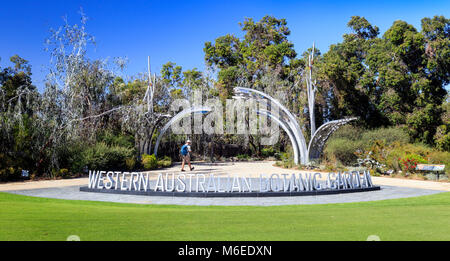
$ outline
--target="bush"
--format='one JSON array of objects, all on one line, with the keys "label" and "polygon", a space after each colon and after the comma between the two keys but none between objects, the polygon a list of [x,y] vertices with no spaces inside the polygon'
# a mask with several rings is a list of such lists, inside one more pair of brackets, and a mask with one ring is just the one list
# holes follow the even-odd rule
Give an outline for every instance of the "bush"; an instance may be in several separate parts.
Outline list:
[{"label": "bush", "polygon": [[294,162],[291,160],[289,161],[283,161],[282,163],[282,167],[284,168],[288,168],[288,169],[293,167],[294,166]]},{"label": "bush", "polygon": [[93,146],[86,149],[82,152],[82,158],[85,166],[88,166],[89,169],[124,169],[127,167],[126,163],[126,159],[131,158],[134,154],[134,149],[132,148],[115,145],[108,145],[104,142],[99,142]]},{"label": "bush", "polygon": [[361,148],[361,144],[359,141],[355,141],[343,138],[334,138],[336,139],[329,140],[324,150],[324,154],[326,161],[330,162],[335,163],[339,162],[345,165],[350,165],[356,163],[357,157],[355,153]]},{"label": "bush", "polygon": [[437,151],[435,150],[431,152],[430,153],[428,157],[428,162],[431,164],[445,164],[445,172],[447,176],[450,176],[450,152]]},{"label": "bush", "polygon": [[283,152],[277,153],[281,161],[278,161],[274,164],[277,166],[285,168],[290,168],[294,167],[295,164],[294,163],[293,157],[290,149],[288,149],[287,152]]},{"label": "bush", "polygon": [[290,157],[291,155],[287,152],[282,152],[281,151],[280,156],[281,161],[286,162],[286,161],[290,161],[291,160]]},{"label": "bush", "polygon": [[125,159],[125,163],[127,168],[129,169],[127,170],[133,170],[136,164],[136,161],[134,157],[129,158]]},{"label": "bush", "polygon": [[63,168],[59,170],[59,177],[64,177],[62,178],[67,177],[70,175],[70,174],[68,170],[69,169]]},{"label": "bush", "polygon": [[358,140],[360,139],[363,132],[364,131],[359,128],[355,127],[351,125],[344,125],[334,132],[331,138],[334,139],[340,138],[350,140]]},{"label": "bush", "polygon": [[399,128],[392,127],[390,128],[382,128],[371,130],[366,131],[362,133],[361,138],[361,143],[367,147],[370,147],[373,143],[375,141],[383,141],[385,145],[389,145],[395,142],[397,142],[401,144],[405,144],[409,142],[409,138],[408,134],[401,129]]},{"label": "bush", "polygon": [[122,147],[133,147],[134,145],[134,138],[132,135],[116,134],[110,131],[104,131],[104,132],[98,135],[97,140],[99,142],[104,142],[109,145],[114,145]]},{"label": "bush", "polygon": [[248,155],[244,154],[239,154],[236,156],[238,160],[243,161],[248,161],[250,157]]},{"label": "bush", "polygon": [[404,151],[401,146],[399,146],[391,149],[387,154],[385,162],[381,162],[384,164],[385,164],[388,169],[391,169],[397,172],[401,170],[401,161],[400,163],[401,158],[404,154]]},{"label": "bush", "polygon": [[420,143],[415,143],[413,144],[405,144],[401,146],[401,148],[404,152],[406,154],[416,154],[421,156],[425,158],[427,158],[430,153],[432,152],[432,148],[427,145]]},{"label": "bush", "polygon": [[273,154],[275,155],[274,156],[276,160],[281,160],[281,158],[282,152],[277,152]]},{"label": "bush", "polygon": [[60,168],[62,169],[52,169],[50,172],[52,177],[55,178],[68,178],[70,177],[70,173],[68,169],[64,168]]},{"label": "bush", "polygon": [[424,158],[419,155],[415,154],[408,154],[403,158],[399,160],[401,163],[401,169],[407,172],[414,172],[417,166],[417,164],[422,163],[427,163],[427,162]]},{"label": "bush", "polygon": [[441,138],[436,141],[436,145],[440,150],[449,151],[450,151],[450,133],[448,133]]},{"label": "bush", "polygon": [[268,148],[263,148],[261,151],[261,155],[264,157],[269,157],[274,156],[275,152],[273,148],[274,147],[266,147]]},{"label": "bush", "polygon": [[371,130],[362,130],[352,126],[343,126],[332,135],[328,141],[324,150],[324,154],[325,164],[329,166],[338,166],[338,164],[349,165],[356,163],[358,157],[362,159],[368,157],[397,171],[401,169],[401,164],[398,159],[404,157],[408,154],[416,154],[425,157],[430,149],[424,145],[416,145],[408,144],[409,137],[402,129],[393,127],[389,128],[382,128]]},{"label": "bush", "polygon": [[0,169],[0,181],[8,181],[20,179],[21,175],[21,169],[19,169],[12,167],[8,167],[6,168]]},{"label": "bush", "polygon": [[156,169],[158,166],[158,162],[155,155],[153,154],[151,155],[145,154],[143,155],[142,156],[142,164],[145,170],[149,170]]},{"label": "bush", "polygon": [[[388,154],[386,158],[386,162],[382,162],[390,169],[397,171],[404,169],[405,170],[411,171],[411,167],[405,167],[405,164],[409,166],[413,163],[417,164],[421,163],[438,164],[445,164],[445,170],[447,174],[449,173],[450,163],[450,152],[445,152],[436,150],[431,148],[423,144],[398,144],[389,148]],[[409,164],[406,160],[410,159]]]},{"label": "bush", "polygon": [[164,156],[162,159],[158,160],[158,164],[157,162],[158,167],[163,168],[170,167],[172,164],[172,159],[168,156]]}]

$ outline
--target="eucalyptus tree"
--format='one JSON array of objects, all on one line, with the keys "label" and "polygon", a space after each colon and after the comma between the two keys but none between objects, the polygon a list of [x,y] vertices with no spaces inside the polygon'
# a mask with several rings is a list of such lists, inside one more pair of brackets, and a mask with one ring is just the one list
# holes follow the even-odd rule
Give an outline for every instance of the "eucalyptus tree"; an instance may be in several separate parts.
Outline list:
[{"label": "eucalyptus tree", "polygon": [[99,130],[103,129],[107,123],[107,115],[121,110],[122,106],[111,107],[108,101],[108,95],[114,82],[115,74],[111,67],[112,63],[106,59],[91,60],[88,55],[91,46],[95,45],[94,37],[88,33],[86,28],[87,18],[81,10],[81,19],[79,24],[70,25],[65,17],[64,24],[56,29],[50,29],[50,35],[46,41],[46,49],[50,56],[46,85],[41,101],[38,105],[39,119],[36,123],[36,128],[40,129],[40,135],[35,139],[39,142],[37,165],[37,171],[49,173],[53,169],[59,169],[69,149],[74,142],[93,143]]},{"label": "eucalyptus tree", "polygon": [[31,66],[28,61],[14,54],[9,61],[15,65],[13,67],[9,66],[2,69],[0,67],[0,170],[11,167],[16,173],[19,167],[29,169],[33,166],[35,142],[34,137],[39,130],[33,128],[34,122],[38,116],[35,109],[35,105],[39,102],[40,96],[31,80]]},{"label": "eucalyptus tree", "polygon": [[126,84],[121,78],[117,78],[114,85],[114,93],[119,99],[122,109],[118,115],[120,124],[122,129],[134,134],[136,147],[140,155],[144,154],[150,154],[152,150],[152,143],[155,132],[165,118],[169,118],[167,111],[171,98],[168,91],[165,87],[161,78],[151,73],[150,64],[150,59],[148,56],[148,72],[139,74]]},{"label": "eucalyptus tree", "polygon": [[450,96],[448,93],[446,99],[444,102],[442,108],[443,106],[443,111],[444,111],[441,117],[442,121],[442,125],[441,125],[437,128],[435,136],[434,136],[437,148],[441,150],[448,151],[450,151]]},{"label": "eucalyptus tree", "polygon": [[371,24],[363,17],[353,16],[348,24],[353,32],[349,34],[345,34],[343,42],[330,46],[330,50],[323,55],[323,61],[318,66],[329,90],[330,98],[329,110],[338,117],[353,115],[358,116],[363,124],[370,127],[377,127],[385,125],[391,125],[404,126],[412,140],[434,144],[433,137],[437,129],[441,124],[442,104],[446,94],[444,86],[449,83],[449,75],[448,71],[450,47],[449,42],[449,20],[442,16],[431,18],[423,18],[422,23],[422,32],[403,21],[397,21],[379,38],[379,29]]},{"label": "eucalyptus tree", "polygon": [[288,40],[290,32],[285,19],[280,19],[270,16],[266,16],[257,22],[250,18],[246,19],[243,23],[239,23],[243,32],[245,32],[243,39],[228,34],[217,38],[214,43],[206,42],[204,48],[205,56],[205,60],[208,66],[215,66],[218,70],[217,74],[218,80],[217,87],[222,90],[222,94],[231,98],[233,87],[240,83],[247,84],[245,87],[256,88],[266,92],[263,88],[264,83],[261,79],[268,73],[279,80],[289,79],[291,71],[296,70],[300,63],[296,58],[297,54],[294,49],[293,43]]},{"label": "eucalyptus tree", "polygon": [[[270,16],[265,16],[259,22],[249,18],[239,24],[244,34],[243,39],[229,34],[217,38],[214,42],[206,42],[204,47],[205,61],[208,66],[217,69],[217,82],[215,86],[221,98],[231,98],[234,86],[239,86],[257,89],[272,96],[280,98],[287,108],[294,112],[300,121],[304,121],[303,103],[298,102],[304,91],[301,87],[301,76],[304,66],[297,57],[293,43],[289,41],[290,30],[285,19],[280,19]],[[247,135],[247,140],[256,151],[260,150],[261,146],[255,143],[252,135]]]},{"label": "eucalyptus tree", "polygon": [[[172,62],[168,62],[162,66],[161,73],[161,82],[164,87],[170,94],[170,99],[184,99],[189,101],[192,106],[202,106],[205,101],[209,98],[217,97],[218,93],[214,87],[216,83],[214,77],[214,73],[212,69],[208,67],[205,71],[200,71],[196,68],[185,70],[180,66]],[[223,138],[221,135],[213,135],[191,136],[187,134],[192,141],[193,139],[193,146],[196,146],[195,150],[200,154],[205,151],[205,144],[213,139],[215,140]],[[193,134],[201,134],[203,129],[203,119],[201,114],[194,114],[194,125]],[[173,135],[168,137],[176,138],[174,140],[181,138]]]},{"label": "eucalyptus tree", "polygon": [[449,40],[450,20],[440,17],[435,17],[431,19],[425,17],[422,21],[422,31],[420,32],[411,25],[403,21],[396,21],[372,47],[367,58],[367,63],[372,74],[376,75],[375,86],[381,91],[379,101],[375,105],[379,111],[385,115],[391,124],[398,125],[404,125],[412,140],[433,144],[433,137],[439,125],[441,125],[442,104],[447,93],[443,86],[449,82],[449,57],[450,49]]}]

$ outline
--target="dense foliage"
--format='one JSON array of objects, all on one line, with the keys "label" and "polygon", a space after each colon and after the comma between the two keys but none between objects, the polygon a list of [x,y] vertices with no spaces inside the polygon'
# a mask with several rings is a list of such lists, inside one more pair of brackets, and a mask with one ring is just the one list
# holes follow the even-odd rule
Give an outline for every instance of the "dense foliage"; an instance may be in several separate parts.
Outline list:
[{"label": "dense foliage", "polygon": [[327,143],[324,153],[324,162],[328,169],[333,170],[344,170],[350,167],[367,167],[381,174],[385,174],[389,171],[399,172],[400,170],[405,176],[409,173],[417,172],[415,169],[418,163],[433,164],[446,164],[445,173],[450,174],[450,152],[446,151],[441,151],[428,145],[421,143],[410,143],[407,134],[402,130],[398,128],[381,128],[373,130],[365,130],[352,126],[344,126],[332,135]]},{"label": "dense foliage", "polygon": [[333,95],[328,99],[330,104],[327,109],[334,119],[349,115],[359,116],[361,120],[366,126],[373,127],[392,125],[397,126],[403,126],[413,140],[431,144],[435,143],[434,136],[438,127],[443,124],[441,116],[443,110],[442,106],[446,95],[445,85],[450,83],[449,67],[450,63],[450,20],[443,17],[426,18],[422,19],[422,31],[418,31],[411,25],[403,21],[395,21],[382,37],[378,38],[378,28],[370,25],[366,19],[357,16],[352,18],[348,25],[354,33],[344,35],[344,41],[330,47],[330,51],[323,55],[323,59],[319,66],[327,92]]}]

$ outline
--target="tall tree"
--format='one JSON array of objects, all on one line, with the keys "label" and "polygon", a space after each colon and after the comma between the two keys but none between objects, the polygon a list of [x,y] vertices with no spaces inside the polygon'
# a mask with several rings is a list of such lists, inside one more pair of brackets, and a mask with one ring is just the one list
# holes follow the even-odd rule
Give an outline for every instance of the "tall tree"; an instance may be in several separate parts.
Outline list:
[{"label": "tall tree", "polygon": [[370,24],[364,17],[351,17],[348,26],[352,28],[353,33],[344,35],[344,42],[331,46],[320,65],[322,75],[325,79],[331,95],[330,109],[334,114],[351,115],[356,115],[368,126],[375,127],[386,125],[399,125],[405,127],[413,140],[433,144],[433,137],[437,128],[441,123],[441,105],[446,94],[444,87],[448,82],[448,55],[449,51],[448,38],[449,24],[448,20],[442,17],[428,18],[423,19],[422,32],[418,32],[413,26],[403,21],[395,21],[391,27],[385,32],[381,38],[377,38],[378,28]]},{"label": "tall tree", "polygon": [[[0,69],[0,172],[4,169],[8,168],[11,176],[17,175],[18,178],[20,168],[29,169],[33,167],[33,158],[35,146],[35,141],[34,137],[40,130],[33,128],[35,122],[38,115],[35,109],[39,101],[40,96],[31,80],[31,66],[28,61],[17,55],[10,57],[10,62],[14,65]],[[0,173],[0,181],[5,177]]]},{"label": "tall tree", "polygon": [[263,81],[265,75],[270,74],[280,81],[288,78],[296,68],[298,62],[295,58],[297,54],[294,49],[293,43],[288,40],[290,33],[285,19],[280,19],[270,16],[266,16],[257,22],[250,18],[246,19],[243,23],[239,23],[241,29],[245,34],[243,40],[231,35],[222,36],[216,39],[214,44],[210,42],[206,42],[204,48],[206,64],[218,69],[218,80],[217,87],[223,97],[229,97],[232,93],[232,88],[238,85],[244,85],[248,87],[262,89],[266,88],[267,83]]}]

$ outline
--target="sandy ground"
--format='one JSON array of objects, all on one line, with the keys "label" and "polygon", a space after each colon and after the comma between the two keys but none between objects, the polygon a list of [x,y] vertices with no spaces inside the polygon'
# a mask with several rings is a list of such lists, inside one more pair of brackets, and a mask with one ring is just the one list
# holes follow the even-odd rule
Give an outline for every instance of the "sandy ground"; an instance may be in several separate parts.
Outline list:
[{"label": "sandy ground", "polygon": [[[292,170],[284,169],[273,166],[274,162],[272,161],[266,161],[262,162],[232,162],[209,164],[211,163],[195,163],[192,165],[196,168],[191,173],[213,173],[218,176],[235,175],[250,177],[258,177],[261,175],[282,174],[305,173],[309,171]],[[88,185],[88,178],[77,178],[75,179],[49,180],[37,181],[13,182],[0,184],[0,191],[7,191],[62,187],[82,185]],[[403,179],[379,177],[372,177],[373,183],[376,185],[381,185],[403,187],[426,189],[431,190],[450,191],[450,182],[442,182],[426,181]],[[156,178],[159,173],[167,173],[180,172],[180,164],[175,164],[174,166],[162,170],[148,171],[151,178]],[[186,173],[190,173],[187,166],[186,167]],[[326,178],[325,174],[322,178]]]}]

